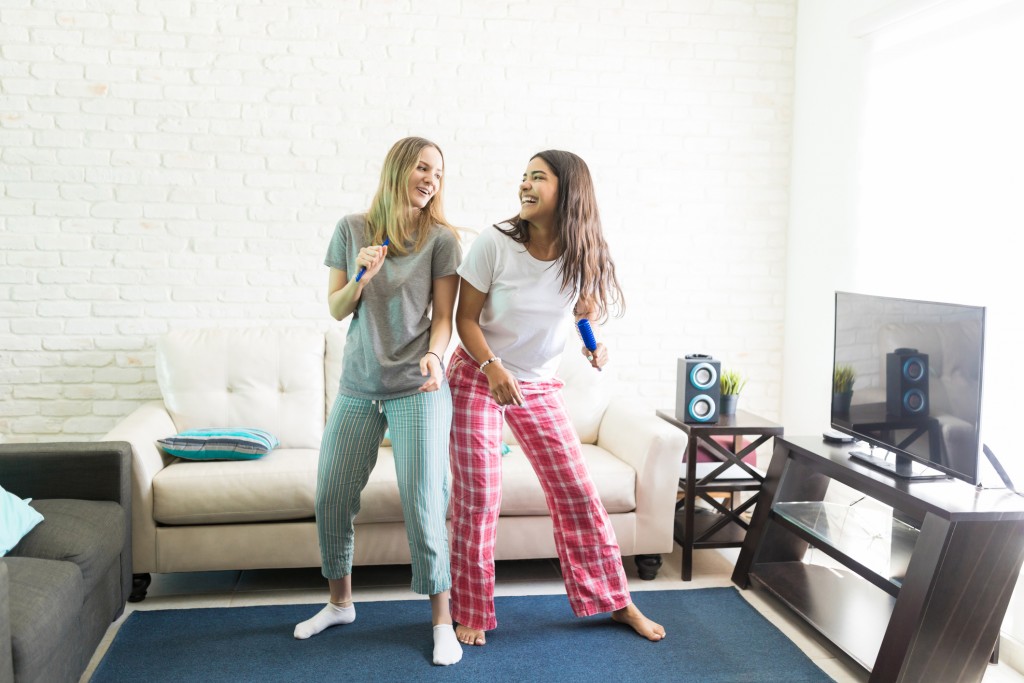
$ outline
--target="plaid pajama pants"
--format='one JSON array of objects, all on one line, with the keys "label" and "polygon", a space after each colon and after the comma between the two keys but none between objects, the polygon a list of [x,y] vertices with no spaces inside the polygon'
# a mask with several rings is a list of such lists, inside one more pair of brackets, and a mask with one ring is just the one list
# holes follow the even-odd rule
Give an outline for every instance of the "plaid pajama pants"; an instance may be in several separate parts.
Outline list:
[{"label": "plaid pajama pants", "polygon": [[505,419],[540,480],[552,518],[555,542],[570,606],[578,617],[621,609],[631,602],[618,544],[609,519],[583,460],[579,439],[571,423],[560,390],[563,384],[559,379],[520,383],[526,405],[501,407],[490,396],[488,381],[475,362],[461,346],[452,358],[448,371],[454,409],[451,439],[451,461],[454,478],[452,493],[452,616],[456,622],[473,629],[490,630],[497,626],[494,605],[494,549],[501,498],[501,431]]}]

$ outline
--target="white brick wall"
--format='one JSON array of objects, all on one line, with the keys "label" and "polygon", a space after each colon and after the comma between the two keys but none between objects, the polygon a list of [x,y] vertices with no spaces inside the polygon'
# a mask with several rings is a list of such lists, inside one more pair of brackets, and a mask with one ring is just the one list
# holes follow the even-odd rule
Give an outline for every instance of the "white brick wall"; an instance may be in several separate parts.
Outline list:
[{"label": "white brick wall", "polygon": [[779,408],[796,0],[566,0],[553,4],[490,0],[421,2],[196,0],[0,0],[0,440],[96,439],[143,401],[159,397],[153,374],[153,341],[170,328],[183,326],[300,324],[327,327],[324,254],[331,229],[341,215],[367,208],[387,147],[411,133],[437,140],[446,154],[448,217],[475,230],[516,212],[516,184],[532,152],[555,146],[581,154],[594,173],[605,226],[629,304],[626,317],[597,332],[614,356],[605,381],[652,408],[674,403],[676,358],[688,352],[710,352],[751,377],[742,405],[776,418]]}]

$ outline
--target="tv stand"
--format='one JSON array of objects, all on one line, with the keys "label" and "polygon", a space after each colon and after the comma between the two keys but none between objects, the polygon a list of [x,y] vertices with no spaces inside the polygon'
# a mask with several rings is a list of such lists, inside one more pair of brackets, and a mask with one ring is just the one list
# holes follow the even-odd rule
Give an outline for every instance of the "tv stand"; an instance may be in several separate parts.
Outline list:
[{"label": "tv stand", "polygon": [[918,481],[940,480],[950,478],[943,473],[933,470],[931,472],[921,471],[917,473],[913,472],[914,461],[905,455],[895,454],[895,460],[891,461],[874,455],[873,448],[869,451],[855,450],[849,452],[850,458],[881,472],[902,480]]},{"label": "tv stand", "polygon": [[[820,436],[802,437],[776,437],[773,456],[732,577],[740,589],[755,586],[773,595],[871,673],[868,681],[980,681],[999,636],[999,630],[1024,559],[1024,499],[1000,488],[980,490],[955,478],[923,483],[893,478],[850,458],[847,447],[824,444]],[[825,501],[830,482],[843,484],[882,504],[844,504]]]}]

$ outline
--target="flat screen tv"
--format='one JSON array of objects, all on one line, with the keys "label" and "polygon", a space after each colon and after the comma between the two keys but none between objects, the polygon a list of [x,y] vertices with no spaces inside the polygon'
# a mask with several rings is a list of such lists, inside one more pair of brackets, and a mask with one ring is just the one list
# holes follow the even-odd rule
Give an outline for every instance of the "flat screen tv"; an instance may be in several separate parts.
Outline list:
[{"label": "flat screen tv", "polygon": [[980,431],[985,307],[837,292],[835,298],[834,362],[831,413],[831,427],[869,445],[851,452],[852,458],[895,477],[910,479],[951,476],[977,485],[979,478]]}]

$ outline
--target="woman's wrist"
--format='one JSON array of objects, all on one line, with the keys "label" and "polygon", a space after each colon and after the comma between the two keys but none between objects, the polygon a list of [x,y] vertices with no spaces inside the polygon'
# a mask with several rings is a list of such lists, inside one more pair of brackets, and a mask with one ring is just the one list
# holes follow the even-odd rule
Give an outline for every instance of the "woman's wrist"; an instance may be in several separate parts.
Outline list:
[{"label": "woman's wrist", "polygon": [[482,373],[486,368],[494,363],[500,363],[501,359],[497,357],[492,357],[482,363],[479,368]]},{"label": "woman's wrist", "polygon": [[443,363],[443,361],[440,355],[433,351],[429,350],[423,355],[432,355],[436,357],[439,363]]}]

